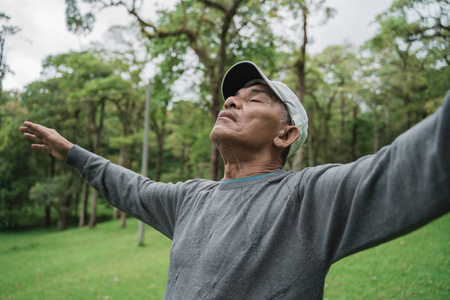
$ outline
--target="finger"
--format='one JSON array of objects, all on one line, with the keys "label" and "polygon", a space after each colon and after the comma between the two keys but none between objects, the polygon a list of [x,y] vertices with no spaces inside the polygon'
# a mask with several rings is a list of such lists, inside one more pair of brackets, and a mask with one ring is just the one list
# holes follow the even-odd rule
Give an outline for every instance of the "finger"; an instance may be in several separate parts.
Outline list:
[{"label": "finger", "polygon": [[39,144],[43,144],[43,139],[36,136],[32,134],[28,133],[24,133],[24,137],[34,142]]},{"label": "finger", "polygon": [[47,129],[46,127],[39,124],[34,123],[27,121],[25,121],[24,124],[27,128],[28,127],[30,131],[31,129],[31,133],[35,134],[36,136],[43,137],[48,135]]},{"label": "finger", "polygon": [[32,127],[36,125],[38,125],[34,123],[29,121],[24,121],[24,125],[27,127]]},{"label": "finger", "polygon": [[34,125],[35,125],[34,123],[27,121],[25,121],[24,124],[24,126],[21,126],[19,129],[20,131],[25,133],[25,132],[36,135],[34,134],[38,133],[37,132]]},{"label": "finger", "polygon": [[31,135],[35,135],[36,133],[35,131],[30,129],[26,127],[20,127],[19,129],[24,135],[25,136],[27,134]]},{"label": "finger", "polygon": [[24,137],[32,141],[34,141],[35,135],[31,134],[26,132],[26,133],[23,134]]},{"label": "finger", "polygon": [[25,126],[21,126],[19,129],[21,132],[26,133],[34,134],[36,132],[30,128]]},{"label": "finger", "polygon": [[37,124],[34,123],[29,121],[26,121],[23,123],[24,127],[25,127],[29,129],[34,129],[34,128]]},{"label": "finger", "polygon": [[46,147],[44,145],[40,144],[33,144],[31,145],[32,149],[41,151],[46,152],[47,152]]}]

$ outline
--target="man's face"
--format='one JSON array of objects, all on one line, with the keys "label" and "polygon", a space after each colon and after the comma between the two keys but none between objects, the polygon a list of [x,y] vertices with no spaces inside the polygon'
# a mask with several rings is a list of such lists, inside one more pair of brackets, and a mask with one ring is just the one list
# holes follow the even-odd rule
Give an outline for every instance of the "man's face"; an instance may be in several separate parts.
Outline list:
[{"label": "man's face", "polygon": [[240,89],[236,95],[228,98],[225,102],[224,108],[219,115],[213,128],[211,134],[211,139],[216,146],[220,149],[224,143],[230,144],[239,149],[245,149],[251,151],[258,151],[266,147],[271,147],[274,139],[284,126],[281,121],[282,103],[276,98],[268,87],[262,84],[252,86]]}]

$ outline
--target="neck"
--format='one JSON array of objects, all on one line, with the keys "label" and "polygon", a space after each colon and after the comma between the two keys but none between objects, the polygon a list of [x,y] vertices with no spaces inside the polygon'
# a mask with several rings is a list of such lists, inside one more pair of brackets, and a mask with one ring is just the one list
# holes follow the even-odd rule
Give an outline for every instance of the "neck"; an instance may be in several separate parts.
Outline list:
[{"label": "neck", "polygon": [[224,162],[224,180],[230,180],[266,174],[274,172],[279,170],[282,168],[282,164],[280,160],[275,158],[269,153],[250,153],[246,154],[238,153],[225,153],[221,152]]}]

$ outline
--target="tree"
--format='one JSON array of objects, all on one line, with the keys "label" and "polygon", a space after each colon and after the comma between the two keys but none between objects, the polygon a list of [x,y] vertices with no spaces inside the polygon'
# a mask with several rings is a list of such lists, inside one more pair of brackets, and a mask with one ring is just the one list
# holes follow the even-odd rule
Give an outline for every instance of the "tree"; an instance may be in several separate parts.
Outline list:
[{"label": "tree", "polygon": [[[11,71],[8,66],[5,62],[5,46],[6,38],[19,32],[20,28],[16,26],[10,25],[5,25],[10,21],[10,17],[0,11],[0,22],[1,26],[0,31],[0,104],[2,104],[3,84],[3,80],[6,74]],[[2,125],[2,115],[0,110],[0,129]]]},{"label": "tree", "polygon": [[10,93],[2,96],[8,101],[2,105],[2,109],[5,113],[4,125],[0,130],[0,227],[10,229],[17,228],[26,215],[30,216],[33,211],[33,206],[28,196],[28,190],[43,174],[42,170],[39,166],[37,157],[32,153],[28,143],[18,134],[17,129],[21,124],[22,116],[27,114],[26,108],[22,106],[17,95]]},{"label": "tree", "polygon": [[[288,30],[287,37],[282,37],[282,46],[288,46],[288,52],[286,56],[286,60],[285,67],[292,70],[296,77],[295,88],[297,96],[300,102],[304,105],[305,91],[305,85],[307,58],[307,46],[309,42],[308,35],[308,31],[310,27],[310,17],[314,15],[319,15],[323,14],[321,24],[325,24],[335,14],[335,10],[330,7],[326,6],[326,0],[322,0],[318,1],[310,0],[295,1],[289,0],[283,0],[281,9],[273,8],[279,12],[275,15],[281,21],[282,27]],[[292,169],[297,171],[301,169],[303,158],[303,146],[294,156]],[[292,19],[296,20],[291,29],[286,25]],[[292,39],[292,36],[298,36],[298,39]],[[314,123],[310,115],[311,123]],[[301,33],[299,37],[297,33]],[[311,147],[307,148],[311,151]],[[308,154],[312,157],[312,153]]]},{"label": "tree", "polygon": [[[101,139],[107,102],[122,87],[117,79],[120,75],[115,74],[113,66],[93,52],[73,52],[47,57],[44,63],[44,76],[47,80],[30,84],[24,94],[24,102],[31,108],[35,115],[40,114],[39,119],[43,122],[47,119],[47,124],[56,129],[60,129],[63,134],[67,131],[66,137],[94,152],[100,153]],[[95,227],[98,192],[91,188],[91,211],[89,225]],[[51,171],[51,176],[56,175],[54,171]],[[87,199],[82,199],[83,206]],[[87,193],[82,196],[87,197]]]},{"label": "tree", "polygon": [[[77,122],[76,120],[77,110],[72,111],[71,107],[66,106],[67,90],[61,87],[62,78],[51,78],[44,81],[35,81],[26,86],[25,91],[21,94],[22,101],[25,106],[30,112],[27,118],[39,120],[40,122],[58,130],[64,135],[70,137],[76,143],[77,137],[74,133],[73,125]],[[59,163],[52,156],[48,155],[42,159],[40,168],[43,173],[44,177],[53,177],[60,173],[64,172],[65,167],[64,163]],[[45,225],[49,228],[51,219],[51,204],[44,202],[40,203],[44,205]]]},{"label": "tree", "polygon": [[[143,17],[136,1],[121,1],[113,2],[98,0],[96,1],[85,1],[101,9],[113,6],[123,6],[129,14],[135,17],[141,28],[142,34],[150,41],[157,39],[170,39],[176,37],[177,41],[184,44],[183,51],[187,55],[195,55],[200,64],[200,68],[209,89],[211,118],[214,122],[220,109],[222,101],[220,90],[221,79],[227,67],[234,61],[234,57],[241,56],[245,53],[260,49],[269,48],[273,42],[265,19],[264,8],[264,0],[257,1],[243,0],[230,0],[218,2],[208,0],[186,1],[181,1],[176,4],[173,11],[159,12],[159,18],[157,22],[153,22]],[[218,170],[218,150],[211,144],[210,178],[216,181]],[[72,18],[73,13],[66,18],[69,26],[89,28],[88,24],[83,27]],[[76,1],[65,1],[74,11],[78,11],[76,5]]]},{"label": "tree", "polygon": [[[140,145],[141,139],[137,139],[137,134],[141,129],[142,114],[144,109],[144,101],[143,72],[149,63],[150,56],[143,41],[140,37],[139,28],[133,24],[130,26],[114,26],[109,29],[107,35],[107,39],[104,45],[97,44],[97,47],[100,55],[110,62],[114,67],[116,76],[109,79],[111,88],[118,91],[110,97],[109,101],[113,103],[116,110],[113,114],[117,115],[122,131],[122,136],[111,138],[111,141],[120,148],[119,164],[126,168],[133,169],[133,162],[136,146]],[[126,214],[120,211],[121,223],[122,228],[126,226]],[[117,209],[114,209],[114,216],[118,215]]]},{"label": "tree", "polygon": [[[330,147],[330,120],[334,114],[332,109],[340,98],[342,102],[348,89],[351,85],[358,66],[355,52],[349,44],[344,46],[329,46],[324,51],[313,58],[314,65],[317,70],[318,79],[311,81],[316,84],[307,94],[314,104],[316,111],[320,116],[318,125],[321,130],[320,140],[322,158],[320,163],[326,163],[330,161],[328,155]],[[341,101],[341,110],[344,110],[343,105]]]},{"label": "tree", "polygon": [[[310,17],[314,15],[322,15],[321,25],[325,24],[329,19],[333,17],[336,12],[333,8],[326,6],[326,0],[321,0],[317,1],[311,0],[294,1],[290,0],[281,0],[282,9],[278,10],[281,12],[276,16],[282,19],[282,22],[291,19],[291,17],[295,20],[295,24],[290,29],[289,39],[283,39],[283,44],[288,44],[291,52],[290,55],[290,65],[297,77],[296,89],[299,100],[303,103],[305,79],[306,74],[307,46],[309,42],[308,35],[308,31],[310,27]],[[298,39],[292,39],[291,36],[297,36],[298,32],[302,34],[298,36]]]},{"label": "tree", "polygon": [[208,107],[204,106],[201,102],[188,101],[184,100],[179,100],[174,103],[169,115],[171,128],[169,129],[171,133],[167,139],[167,146],[171,149],[172,153],[179,161],[176,172],[172,172],[171,177],[167,180],[174,181],[185,181],[191,178],[201,178],[205,177],[208,156],[209,152],[207,151],[210,140],[209,138],[210,132],[210,125],[208,121],[204,116],[208,114]]},{"label": "tree", "polygon": [[51,206],[55,208],[59,215],[57,226],[58,230],[63,230],[67,229],[71,210],[74,203],[74,199],[79,185],[74,183],[74,177],[69,175],[59,175],[46,179],[45,181],[36,183],[29,191],[30,199],[36,202],[37,205]]},{"label": "tree", "polygon": [[[402,101],[405,116],[404,125],[400,130],[404,130],[425,117],[423,106],[428,94],[436,95],[436,91],[430,91],[441,86],[434,83],[432,87],[428,82],[433,76],[429,75],[439,73],[440,78],[448,83],[449,79],[449,59],[448,55],[450,47],[450,29],[448,21],[448,15],[450,8],[448,1],[406,0],[396,0],[392,5],[390,9],[377,16],[377,21],[381,27],[374,37],[366,43],[367,49],[373,50],[372,54],[377,60],[379,77],[385,89],[389,91],[390,96]],[[448,87],[447,83],[446,88],[437,92],[442,95]]]},{"label": "tree", "polygon": [[412,42],[417,42],[429,51],[435,52],[432,54],[448,65],[450,64],[450,55],[448,49],[450,45],[450,25],[449,21],[450,7],[449,1],[445,0],[395,0],[389,10],[381,14],[377,18],[378,21],[383,23],[391,19],[392,22],[395,18],[399,23],[400,27],[396,33],[401,36]]}]

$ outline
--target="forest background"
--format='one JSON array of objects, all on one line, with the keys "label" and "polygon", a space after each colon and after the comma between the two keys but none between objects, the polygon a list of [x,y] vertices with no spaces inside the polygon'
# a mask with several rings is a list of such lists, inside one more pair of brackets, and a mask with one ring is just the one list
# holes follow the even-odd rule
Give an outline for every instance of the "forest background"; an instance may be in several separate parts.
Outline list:
[{"label": "forest background", "polygon": [[[147,175],[155,181],[173,182],[196,178],[220,179],[224,168],[218,153],[210,143],[209,132],[223,101],[220,91],[220,84],[226,69],[239,60],[251,60],[258,64],[270,78],[284,81],[295,91],[309,114],[309,136],[301,151],[287,162],[286,170],[300,170],[306,167],[333,162],[346,163],[375,152],[438,108],[450,86],[449,50],[450,46],[449,2],[441,0],[395,0],[390,8],[378,15],[374,21],[379,25],[376,34],[359,47],[348,44],[333,45],[314,55],[308,53],[310,21],[313,17],[323,25],[337,13],[323,0],[292,1],[236,0],[217,1],[205,0],[177,1],[172,9],[159,11],[153,20],[143,17],[140,1],[65,0],[67,28],[77,34],[86,34],[94,28],[96,14],[113,6],[124,7],[135,21],[128,26],[112,26],[103,42],[93,44],[87,50],[48,56],[44,61],[41,79],[30,83],[21,91],[0,89],[0,228],[13,229],[41,226],[56,226],[61,230],[74,226],[94,228],[99,221],[121,217],[121,227],[126,226],[126,215],[113,209],[70,168],[46,155],[33,152],[18,130],[24,120],[31,120],[56,129],[64,136],[83,147],[137,172],[141,172],[141,162],[145,98],[148,91],[150,99],[149,170]],[[11,71],[3,57],[4,47],[9,38],[21,31],[8,16],[0,11],[0,83]],[[173,97],[179,77],[188,75],[193,80],[186,95]],[[150,82],[144,80],[144,73],[149,64],[155,65],[156,71]]]}]

